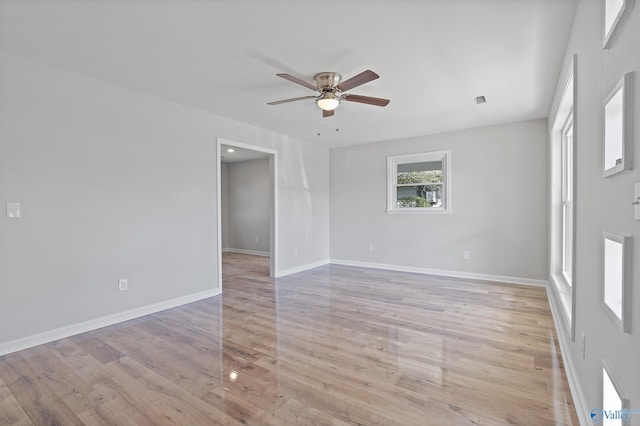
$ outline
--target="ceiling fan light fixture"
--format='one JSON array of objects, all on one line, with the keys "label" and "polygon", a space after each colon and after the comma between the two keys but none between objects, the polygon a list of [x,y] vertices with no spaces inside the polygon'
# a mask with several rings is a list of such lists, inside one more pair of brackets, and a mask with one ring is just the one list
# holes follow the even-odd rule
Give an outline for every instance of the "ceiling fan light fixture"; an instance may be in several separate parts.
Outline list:
[{"label": "ceiling fan light fixture", "polygon": [[334,110],[340,105],[342,101],[353,102],[383,107],[391,102],[387,99],[352,94],[346,92],[378,78],[380,76],[371,70],[366,70],[342,82],[341,74],[330,72],[322,72],[315,75],[314,78],[315,85],[305,80],[286,73],[279,73],[277,76],[320,93],[314,96],[305,96],[280,100],[266,103],[269,105],[277,105],[301,100],[314,99],[317,105],[322,111],[322,118],[334,117]]},{"label": "ceiling fan light fixture", "polygon": [[330,92],[324,92],[320,97],[315,100],[319,108],[326,111],[330,111],[334,110],[339,106],[340,102],[340,98],[334,94]]}]

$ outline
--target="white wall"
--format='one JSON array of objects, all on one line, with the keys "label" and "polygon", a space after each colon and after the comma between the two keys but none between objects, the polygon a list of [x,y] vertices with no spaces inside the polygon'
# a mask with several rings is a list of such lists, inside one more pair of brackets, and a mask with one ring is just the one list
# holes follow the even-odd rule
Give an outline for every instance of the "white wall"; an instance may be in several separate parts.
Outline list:
[{"label": "white wall", "polygon": [[[565,57],[565,66],[560,78],[549,117],[554,117],[563,92],[567,67],[573,54],[577,54],[577,103],[575,107],[577,155],[577,192],[576,201],[577,223],[575,295],[576,310],[575,319],[576,340],[572,342],[564,324],[558,328],[562,342],[566,345],[567,369],[579,386],[574,397],[578,405],[578,414],[585,424],[590,423],[589,411],[602,405],[602,359],[610,360],[613,371],[630,402],[631,408],[640,408],[640,221],[633,220],[633,184],[640,181],[640,10],[637,3],[625,21],[611,48],[606,51],[602,49],[602,1],[584,0],[580,2]],[[634,70],[634,115],[633,170],[607,179],[602,177],[603,152],[602,142],[603,128],[603,100],[623,75]],[[606,312],[603,305],[603,230],[633,235],[633,278],[631,334],[623,333]],[[580,333],[586,335],[586,358],[582,358],[580,351]],[[630,424],[640,426],[640,415],[636,414]],[[554,295],[554,304],[559,304]]]},{"label": "white wall", "polygon": [[[331,258],[349,262],[361,262],[471,274],[497,276],[528,280],[547,280],[547,128],[546,119],[524,122],[331,150]],[[452,149],[452,215],[386,215],[386,156],[441,150]],[[464,250],[471,251],[471,260],[463,260]],[[374,253],[368,251],[368,244],[374,244]]]},{"label": "white wall", "polygon": [[[278,266],[283,272],[317,262],[327,262],[329,250],[328,187],[329,154],[326,148],[278,135],[50,66],[2,53],[0,57],[0,203],[21,202],[23,219],[13,220],[0,216],[0,353],[15,349],[19,339],[189,295],[216,290],[217,270],[216,137],[277,150],[279,158],[279,247]],[[117,290],[118,278],[129,278],[129,291],[120,294]]]},{"label": "white wall", "polygon": [[228,212],[227,226],[228,230],[228,242],[224,248],[266,253],[270,252],[270,240],[269,236],[270,228],[270,183],[269,158],[229,163],[227,168]]}]

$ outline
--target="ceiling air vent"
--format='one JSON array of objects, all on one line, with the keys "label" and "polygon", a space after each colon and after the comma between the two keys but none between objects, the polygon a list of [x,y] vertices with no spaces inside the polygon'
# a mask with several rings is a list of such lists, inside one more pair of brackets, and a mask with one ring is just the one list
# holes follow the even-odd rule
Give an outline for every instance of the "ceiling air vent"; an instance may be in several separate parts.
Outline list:
[{"label": "ceiling air vent", "polygon": [[479,96],[474,98],[477,105],[478,104],[482,104],[486,103],[486,100],[485,96]]}]

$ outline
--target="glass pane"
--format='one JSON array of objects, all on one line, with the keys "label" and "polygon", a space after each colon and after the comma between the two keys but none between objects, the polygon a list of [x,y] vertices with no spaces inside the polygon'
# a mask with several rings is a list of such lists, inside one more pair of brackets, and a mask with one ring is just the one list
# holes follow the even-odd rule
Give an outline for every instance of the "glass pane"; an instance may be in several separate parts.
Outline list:
[{"label": "glass pane", "polygon": [[435,207],[442,207],[442,184],[433,184],[429,185],[414,185],[397,187],[397,208],[413,208],[420,207],[424,208]]},{"label": "glass pane", "polygon": [[603,425],[623,425],[622,419],[618,416],[615,416],[615,413],[619,413],[622,409],[622,400],[606,370],[603,367],[603,402],[602,411],[603,409],[602,417]]},{"label": "glass pane", "polygon": [[571,120],[563,132],[562,137],[562,198],[563,202],[570,201],[572,198],[572,193],[573,185],[572,181],[573,167],[573,126]]},{"label": "glass pane", "polygon": [[563,203],[563,216],[562,225],[563,229],[562,234],[562,271],[569,286],[572,286],[573,247],[573,228],[572,205],[571,203]]},{"label": "glass pane", "polygon": [[622,320],[622,306],[623,284],[623,270],[624,266],[623,257],[623,244],[606,238],[604,240],[604,270],[605,302],[620,320]]},{"label": "glass pane", "polygon": [[623,153],[623,93],[621,88],[610,100],[605,107],[605,152],[604,169],[608,170],[622,163]]},{"label": "glass pane", "polygon": [[398,164],[397,169],[397,184],[431,183],[442,183],[442,161],[431,161],[429,162],[412,163],[402,164]]},{"label": "glass pane", "polygon": [[622,9],[624,2],[623,0],[605,0],[605,36],[608,35],[612,28],[615,20],[618,15]]}]

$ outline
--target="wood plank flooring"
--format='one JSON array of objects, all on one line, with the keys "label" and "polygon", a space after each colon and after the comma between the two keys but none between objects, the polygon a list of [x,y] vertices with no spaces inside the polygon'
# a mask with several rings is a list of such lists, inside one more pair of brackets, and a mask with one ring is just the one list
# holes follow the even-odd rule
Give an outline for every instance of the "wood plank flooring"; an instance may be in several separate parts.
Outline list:
[{"label": "wood plank flooring", "polygon": [[275,280],[268,278],[268,258],[226,253],[223,260],[223,295],[0,357],[0,425],[368,425],[448,425],[467,424],[578,425],[544,288],[460,280],[344,266],[327,266]]}]

